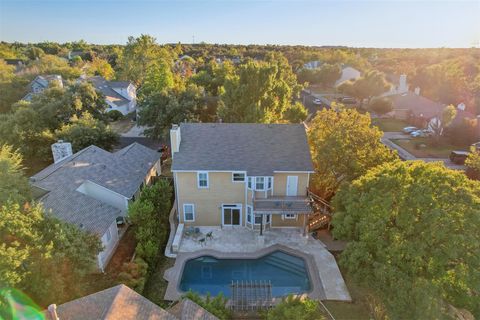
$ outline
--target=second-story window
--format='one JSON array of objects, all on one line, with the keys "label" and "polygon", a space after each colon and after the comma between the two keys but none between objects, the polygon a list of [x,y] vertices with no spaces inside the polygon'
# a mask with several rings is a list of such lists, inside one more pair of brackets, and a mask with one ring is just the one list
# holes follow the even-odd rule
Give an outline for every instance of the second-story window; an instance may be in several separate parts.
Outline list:
[{"label": "second-story window", "polygon": [[271,190],[272,188],[272,177],[267,177],[267,190]]},{"label": "second-story window", "polygon": [[245,173],[242,173],[234,172],[232,176],[233,183],[234,182],[244,182],[245,180]]},{"label": "second-story window", "polygon": [[209,186],[208,176],[208,172],[198,172],[197,175],[197,184],[198,188],[208,188]]},{"label": "second-story window", "polygon": [[265,177],[256,177],[255,182],[256,180],[255,186],[255,190],[261,191],[265,190]]},{"label": "second-story window", "polygon": [[253,185],[254,177],[248,177],[248,181],[247,186],[249,190],[250,188],[250,191],[253,187]]}]

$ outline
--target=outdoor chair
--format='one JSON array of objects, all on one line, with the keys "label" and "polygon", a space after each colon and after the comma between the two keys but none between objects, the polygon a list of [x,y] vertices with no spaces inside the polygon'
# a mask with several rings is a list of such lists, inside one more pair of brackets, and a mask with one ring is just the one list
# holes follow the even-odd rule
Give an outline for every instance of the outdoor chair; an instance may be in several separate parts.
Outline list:
[{"label": "outdoor chair", "polygon": [[213,239],[213,232],[211,231],[206,234],[206,239],[214,240]]},{"label": "outdoor chair", "polygon": [[185,230],[185,234],[186,236],[190,236],[193,235],[194,231],[194,227],[190,227],[192,226],[188,227]]}]

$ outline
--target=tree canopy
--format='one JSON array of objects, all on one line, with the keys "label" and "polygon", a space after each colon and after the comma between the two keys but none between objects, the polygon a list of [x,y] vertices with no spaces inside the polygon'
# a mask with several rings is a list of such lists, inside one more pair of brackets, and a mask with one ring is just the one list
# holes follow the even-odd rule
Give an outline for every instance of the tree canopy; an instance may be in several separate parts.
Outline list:
[{"label": "tree canopy", "polygon": [[235,75],[227,78],[225,84],[225,91],[221,98],[221,104],[218,111],[219,116],[224,122],[272,123],[285,121],[285,114],[288,109],[292,107],[292,99],[298,97],[301,87],[298,83],[294,74],[285,57],[278,55],[272,55],[267,57],[266,61],[258,61],[250,60],[238,67]]},{"label": "tree canopy", "polygon": [[27,179],[24,175],[23,170],[22,157],[20,153],[16,151],[10,146],[6,145],[2,145],[0,148],[0,206],[9,200],[15,202],[22,203],[30,198],[30,187]]},{"label": "tree canopy", "polygon": [[304,298],[299,296],[295,297],[293,295],[289,295],[273,308],[265,312],[264,319],[267,320],[288,320],[292,319],[301,320],[323,320],[327,318],[320,312],[320,307],[318,302],[314,300],[308,298]]},{"label": "tree canopy", "polygon": [[344,184],[334,199],[333,233],[336,238],[349,241],[339,260],[356,281],[371,288],[381,297],[390,317],[394,319],[442,319],[449,303],[458,308],[466,308],[478,316],[480,312],[479,290],[480,286],[480,233],[480,182],[469,180],[463,173],[448,169],[441,163],[427,163],[420,161],[397,161],[384,164],[370,170],[366,174],[349,184]]},{"label": "tree canopy", "polygon": [[357,79],[353,80],[349,80],[341,84],[338,88],[339,91],[357,98],[362,100],[365,99],[371,99],[372,97],[377,96],[389,90],[389,86],[387,82],[386,83],[385,75],[381,72],[374,70],[370,70],[364,75]]},{"label": "tree canopy", "polygon": [[396,155],[379,141],[383,134],[377,127],[371,125],[370,115],[366,114],[361,114],[355,110],[345,110],[337,111],[324,109],[318,112],[312,121],[308,130],[308,135],[315,171],[312,180],[312,187],[326,198],[335,193],[341,182],[354,180],[368,171],[367,170],[383,163],[397,159]]}]

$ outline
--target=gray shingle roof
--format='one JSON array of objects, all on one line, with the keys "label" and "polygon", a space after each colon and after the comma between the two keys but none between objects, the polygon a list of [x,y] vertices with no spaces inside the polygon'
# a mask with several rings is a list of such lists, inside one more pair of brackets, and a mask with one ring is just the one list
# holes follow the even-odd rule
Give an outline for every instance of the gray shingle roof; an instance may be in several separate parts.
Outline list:
[{"label": "gray shingle roof", "polygon": [[191,170],[246,171],[249,176],[272,176],[274,171],[314,171],[304,126],[300,124],[251,124],[229,123],[182,123],[180,127],[181,141],[179,152],[175,153],[172,168],[174,170]]},{"label": "gray shingle roof", "polygon": [[159,159],[159,153],[137,143],[134,143],[114,153],[109,152],[92,145],[57,163],[53,164],[31,177],[31,181],[34,186],[47,190],[47,194],[40,199],[46,209],[51,209],[54,215],[63,220],[78,226],[82,225],[87,230],[102,235],[105,231],[122,212],[118,209],[75,190],[86,181],[90,181],[129,198],[134,194],[142,183],[147,173]]},{"label": "gray shingle roof", "polygon": [[402,109],[406,110],[410,110],[415,116],[423,115],[423,118],[430,119],[439,115],[445,106],[420,95],[418,95],[412,92],[406,92],[408,93],[394,95],[389,97],[392,101],[394,110]]},{"label": "gray shingle roof", "polygon": [[[115,91],[113,88],[122,87],[122,85],[112,86],[111,83],[100,76],[89,77],[87,81],[91,82],[96,89],[103,93],[106,98],[113,103],[118,106],[124,105],[129,103],[129,100],[124,97]],[[113,83],[120,84],[124,82],[115,82]]]},{"label": "gray shingle roof", "polygon": [[[57,306],[57,314],[60,319],[65,320],[88,320],[92,319],[103,320],[157,320],[161,319],[170,320],[176,320],[177,318],[126,286],[124,285],[119,285],[66,303]],[[50,319],[48,311],[44,311],[47,315],[47,319]]]}]

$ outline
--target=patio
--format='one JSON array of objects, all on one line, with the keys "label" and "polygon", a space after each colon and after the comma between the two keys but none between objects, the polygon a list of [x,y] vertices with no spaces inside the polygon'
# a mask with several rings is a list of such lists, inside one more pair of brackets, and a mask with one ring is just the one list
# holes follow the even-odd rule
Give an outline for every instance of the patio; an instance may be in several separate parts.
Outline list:
[{"label": "patio", "polygon": [[[259,251],[267,247],[274,245],[282,245],[294,250],[302,252],[311,256],[315,262],[321,282],[325,294],[326,300],[351,301],[349,293],[334,257],[326,248],[322,242],[314,239],[310,236],[306,237],[302,235],[302,230],[298,228],[282,228],[265,230],[262,237],[255,231],[242,227],[199,227],[199,233],[195,235],[184,235],[181,240],[177,258],[185,254],[207,249],[225,253],[249,253]],[[167,270],[167,272],[174,273],[180,270]],[[205,236],[211,232],[212,236],[210,239]]]}]

